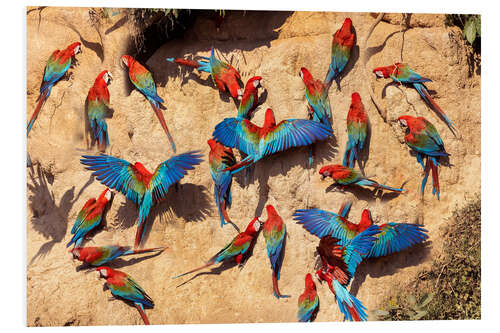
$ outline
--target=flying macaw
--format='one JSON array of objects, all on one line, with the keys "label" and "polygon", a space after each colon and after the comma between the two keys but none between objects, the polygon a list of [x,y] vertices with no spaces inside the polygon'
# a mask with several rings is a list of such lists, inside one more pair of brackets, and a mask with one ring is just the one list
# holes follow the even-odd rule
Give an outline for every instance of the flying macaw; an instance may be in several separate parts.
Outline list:
[{"label": "flying macaw", "polygon": [[99,150],[103,153],[108,145],[109,147],[109,137],[105,118],[109,109],[110,97],[109,91],[107,87],[111,82],[113,78],[110,72],[104,69],[98,76],[95,81],[93,86],[90,89],[87,98],[87,113],[90,127],[92,134],[93,140],[98,143]]},{"label": "flying macaw", "polygon": [[213,83],[221,93],[228,91],[234,99],[238,98],[241,87],[238,81],[241,77],[237,70],[230,65],[217,59],[215,56],[213,47],[212,46],[210,57],[201,57],[200,61],[178,58],[167,58],[166,61],[190,67],[196,68],[198,71],[210,73]]},{"label": "flying macaw", "polygon": [[263,223],[256,216],[248,225],[245,231],[240,233],[229,243],[215,255],[207,261],[205,265],[176,276],[172,278],[174,279],[201,270],[217,263],[228,261],[234,258],[236,263],[241,266],[243,257],[254,244],[257,238],[258,233]]},{"label": "flying macaw", "polygon": [[243,94],[240,93],[241,91],[237,94],[242,95],[241,102],[238,109],[237,119],[246,119],[250,120],[253,116],[253,112],[258,105],[258,89],[261,85],[262,77],[258,76],[254,76],[247,81]]},{"label": "flying macaw", "polygon": [[418,92],[422,98],[431,108],[434,111],[443,119],[453,134],[456,136],[456,129],[453,122],[448,118],[444,112],[430,95],[423,82],[432,82],[431,79],[423,77],[410,68],[407,64],[395,63],[394,65],[383,67],[378,67],[373,70],[377,78],[390,78],[395,82],[402,84],[402,83],[412,85]]},{"label": "flying macaw", "polygon": [[47,62],[44,72],[43,82],[41,83],[40,90],[40,94],[37,100],[38,103],[27,126],[27,135],[28,135],[44,103],[49,96],[53,85],[62,78],[73,64],[76,63],[75,55],[82,52],[81,46],[81,42],[74,42],[65,49],[63,50],[57,50],[52,53]]},{"label": "flying macaw", "polygon": [[297,318],[299,322],[312,322],[315,318],[319,309],[319,298],[316,290],[316,286],[310,273],[308,273],[305,278],[305,289],[303,293],[299,296],[298,301],[298,307]]},{"label": "flying macaw", "polygon": [[[328,86],[318,80],[315,80],[306,68],[302,67],[299,73],[299,75],[302,79],[305,85],[305,96],[308,103],[308,109],[309,119],[320,122],[332,130],[330,120],[332,117],[330,103],[328,96]],[[308,165],[311,166],[313,161],[314,149],[312,145],[309,150],[309,156]]]},{"label": "flying macaw", "polygon": [[351,32],[352,28],[352,22],[350,18],[346,18],[340,30],[337,30],[333,36],[331,52],[331,61],[328,72],[325,79],[325,83],[329,88],[334,79],[336,81],[338,86],[340,86],[340,73],[342,72],[349,60],[351,55],[352,49],[355,43],[355,34]]},{"label": "flying macaw", "polygon": [[263,126],[259,127],[246,119],[239,120],[236,118],[227,118],[217,125],[213,133],[213,138],[226,146],[233,148],[237,147],[242,152],[248,155],[238,163],[226,169],[231,171],[234,174],[263,158],[278,152],[284,151],[290,148],[310,145],[316,141],[323,140],[332,135],[332,130],[319,122],[302,119],[294,119],[284,120],[277,124],[272,109],[267,109]]},{"label": "flying macaw", "polygon": [[[444,144],[439,134],[433,125],[423,117],[414,117],[406,115],[398,118],[399,122],[403,127],[407,127],[407,133],[404,138],[407,145],[417,153],[417,160],[422,166],[424,170],[424,177],[421,186],[421,193],[423,194],[429,173],[432,169],[433,190],[433,194],[436,194],[439,201],[440,195],[438,169],[440,157],[446,157],[450,155],[445,149]],[[425,167],[423,161],[424,157],[426,160]]]},{"label": "flying macaw", "polygon": [[145,222],[153,205],[165,198],[171,185],[178,182],[187,174],[187,170],[193,170],[194,166],[201,163],[199,151],[193,151],[174,156],[167,160],[159,164],[155,171],[151,173],[139,162],[132,164],[125,160],[104,154],[97,156],[92,156],[84,155],[80,161],[89,170],[93,171],[92,175],[103,184],[122,193],[130,200],[139,206],[138,226],[134,248],[138,247],[145,233]]},{"label": "flying macaw", "polygon": [[130,302],[133,302],[140,314],[143,320],[145,325],[150,325],[149,321],[145,313],[144,308],[154,308],[154,301],[146,293],[132,278],[132,277],[125,273],[105,266],[101,266],[96,269],[101,277],[106,279],[106,284],[114,297]]},{"label": "flying macaw", "polygon": [[380,190],[387,190],[397,192],[404,192],[408,190],[400,188],[395,188],[380,184],[373,180],[367,178],[362,175],[361,172],[355,169],[336,164],[337,165],[328,165],[321,168],[319,172],[323,179],[326,177],[331,177],[334,181],[334,185],[340,185],[343,191],[348,185],[370,186]]},{"label": "flying macaw", "polygon": [[222,171],[232,165],[236,164],[236,160],[233,153],[232,149],[227,147],[210,138],[207,142],[210,147],[209,160],[210,173],[214,182],[214,194],[221,222],[221,227],[231,221],[227,213],[227,209],[231,207],[231,193],[232,175],[230,171]]},{"label": "flying macaw", "polygon": [[366,309],[359,300],[348,292],[346,288],[354,276],[355,271],[358,265],[369,252],[375,240],[374,236],[380,232],[376,226],[371,226],[348,242],[343,243],[339,239],[329,236],[321,237],[317,251],[320,256],[322,263],[322,268],[317,271],[316,274],[320,281],[326,281],[331,291],[335,296],[340,310],[344,314],[345,318],[351,321],[367,321]]},{"label": "flying macaw", "polygon": [[353,168],[356,160],[359,160],[359,153],[363,148],[367,136],[368,126],[368,116],[366,112],[359,93],[355,92],[352,95],[352,102],[347,117],[347,126],[348,140],[346,146],[343,162],[343,165],[348,167]]},{"label": "flying macaw", "polygon": [[104,210],[111,197],[111,192],[107,187],[100,195],[97,200],[94,198],[89,199],[78,214],[71,231],[72,238],[66,247],[70,246],[74,243],[74,247],[79,247],[87,234],[93,229],[97,227],[101,222]]},{"label": "flying macaw", "polygon": [[140,63],[130,55],[123,55],[121,58],[122,62],[128,67],[128,75],[130,80],[133,84],[146,98],[150,103],[160,122],[169,140],[175,154],[176,151],[176,146],[167,126],[162,112],[159,105],[164,102],[162,98],[158,96],[155,83],[151,72],[149,71]]},{"label": "flying macaw", "polygon": [[73,258],[83,262],[91,266],[101,266],[119,257],[123,256],[146,253],[153,252],[160,252],[164,250],[164,247],[153,248],[147,249],[133,249],[128,246],[110,245],[112,246],[88,247],[83,248],[79,247],[74,248],[69,252],[72,254]]},{"label": "flying macaw", "polygon": [[[299,209],[293,214],[294,220],[312,234],[320,238],[327,236],[331,236],[340,239],[341,242],[347,243],[359,234],[373,225],[373,221],[369,210],[365,209],[362,214],[359,224],[352,223],[346,219],[353,202],[347,201],[341,207],[338,214],[331,212],[318,209]],[[377,239],[374,244],[366,258],[374,258],[388,255],[405,250],[415,245],[423,242],[428,238],[427,231],[422,225],[405,223],[391,222],[376,226],[381,233],[374,236]]]},{"label": "flying macaw", "polygon": [[273,287],[275,298],[287,298],[291,296],[281,294],[278,287],[278,281],[280,278],[280,273],[284,256],[284,245],[287,233],[286,232],[286,226],[283,221],[283,220],[272,205],[266,205],[267,219],[264,223],[262,231],[266,242],[267,253],[271,263]]}]

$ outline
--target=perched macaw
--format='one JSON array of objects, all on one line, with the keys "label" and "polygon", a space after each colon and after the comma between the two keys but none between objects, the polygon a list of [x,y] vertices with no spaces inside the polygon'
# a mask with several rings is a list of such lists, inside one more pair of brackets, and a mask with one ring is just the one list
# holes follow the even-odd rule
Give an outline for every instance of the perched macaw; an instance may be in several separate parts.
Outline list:
[{"label": "perched macaw", "polygon": [[246,119],[250,120],[253,116],[253,112],[258,105],[258,89],[261,85],[262,77],[258,76],[254,76],[247,81],[243,94],[240,93],[241,91],[237,94],[242,95],[241,102],[238,109],[237,119]]},{"label": "perched macaw", "polygon": [[[341,207],[338,214],[331,212],[318,209],[299,209],[293,214],[294,220],[312,234],[320,238],[327,236],[331,236],[339,239],[344,243],[348,242],[359,234],[373,225],[370,211],[366,208],[363,212],[359,224],[352,223],[346,219],[353,202],[347,201]],[[377,239],[366,258],[374,258],[388,255],[405,250],[415,245],[423,242],[428,238],[427,231],[422,225],[405,223],[391,222],[376,226],[381,233],[374,236]]]},{"label": "perched macaw", "polygon": [[196,68],[198,71],[210,73],[212,79],[214,84],[220,92],[224,93],[224,92],[228,91],[234,99],[238,98],[241,87],[238,81],[241,79],[240,75],[236,69],[230,65],[217,59],[215,56],[213,47],[212,46],[210,57],[201,57],[200,61],[178,58],[166,58],[168,62],[176,63],[180,65]]},{"label": "perched macaw", "polygon": [[274,294],[276,298],[286,298],[291,296],[281,294],[278,287],[278,281],[280,278],[280,273],[284,256],[284,246],[287,233],[286,232],[286,226],[283,221],[283,220],[272,205],[266,205],[267,215],[267,219],[264,223],[262,231],[266,242],[267,253],[271,263],[272,273],[272,277]]},{"label": "perched macaw", "polygon": [[359,159],[359,154],[363,148],[367,136],[368,126],[368,116],[366,112],[359,93],[355,92],[352,95],[352,102],[347,117],[347,126],[348,140],[346,146],[343,162],[343,165],[352,168],[354,167],[355,161]]},{"label": "perched macaw", "polygon": [[74,247],[79,247],[87,234],[93,229],[97,227],[101,222],[104,210],[111,197],[111,192],[107,187],[100,195],[97,200],[94,198],[89,199],[78,214],[71,231],[72,238],[66,247],[70,246],[74,243]]},{"label": "perched macaw", "polygon": [[[402,127],[407,127],[407,133],[404,138],[407,145],[416,152],[417,160],[422,166],[424,170],[424,177],[421,186],[421,193],[423,194],[429,173],[432,169],[433,190],[433,194],[436,194],[439,201],[440,195],[438,169],[440,157],[446,157],[450,155],[445,149],[444,144],[439,134],[433,125],[423,117],[414,117],[406,115],[398,118],[398,119]],[[426,160],[425,167],[423,160],[425,156]]]},{"label": "perched macaw", "polygon": [[73,256],[73,258],[83,262],[91,266],[101,266],[119,257],[123,256],[146,253],[153,252],[160,252],[164,250],[164,247],[153,248],[147,249],[133,249],[128,246],[110,245],[112,246],[88,247],[83,248],[79,247],[73,248],[70,252]]},{"label": "perched macaw", "polygon": [[344,314],[345,318],[351,321],[367,321],[366,309],[359,300],[348,292],[346,288],[354,276],[355,271],[358,265],[369,252],[376,238],[372,237],[379,233],[379,231],[376,226],[372,226],[361,233],[348,242],[344,243],[339,243],[339,239],[329,236],[321,237],[317,251],[320,256],[322,263],[322,268],[317,271],[316,274],[320,281],[326,281],[331,291],[335,296],[340,310]]},{"label": "perched macaw", "polygon": [[308,273],[305,278],[305,289],[303,293],[299,296],[298,301],[298,307],[297,318],[299,322],[312,322],[315,318],[319,309],[319,298],[316,290],[316,286],[310,273]]},{"label": "perched macaw", "polygon": [[231,221],[227,213],[227,209],[231,207],[231,193],[232,175],[230,171],[222,171],[232,165],[236,164],[236,160],[233,153],[232,149],[227,147],[210,138],[207,142],[210,147],[209,160],[210,173],[214,182],[214,194],[221,222],[221,227]]},{"label": "perched macaw", "polygon": [[40,94],[37,100],[38,103],[27,126],[27,135],[28,135],[44,103],[49,96],[53,85],[64,76],[70,67],[76,62],[75,55],[82,52],[81,46],[81,42],[74,42],[66,48],[67,49],[54,51],[48,60],[44,72],[43,82],[40,87]]},{"label": "perched macaw", "polygon": [[103,154],[96,156],[92,156],[84,155],[80,161],[89,170],[93,171],[92,175],[103,184],[122,193],[130,200],[139,206],[138,226],[134,248],[138,247],[145,233],[145,222],[153,205],[165,198],[170,186],[178,182],[187,174],[187,170],[193,170],[194,166],[201,163],[199,151],[193,151],[174,156],[167,160],[159,164],[154,173],[151,173],[139,162],[132,164],[125,160]]},{"label": "perched macaw", "polygon": [[448,118],[444,112],[430,95],[423,82],[432,82],[431,79],[423,77],[410,68],[407,64],[395,63],[396,64],[384,67],[378,67],[373,70],[377,78],[390,78],[395,82],[402,84],[402,83],[412,85],[418,92],[422,98],[431,108],[434,111],[443,119],[453,134],[456,136],[456,129],[453,122]]},{"label": "perched macaw", "polygon": [[145,313],[144,308],[154,308],[154,301],[146,293],[132,278],[132,277],[125,273],[105,266],[101,266],[96,269],[101,277],[106,279],[106,284],[110,290],[113,296],[126,301],[133,302],[140,314],[143,320],[145,325],[150,325],[149,321]]},{"label": "perched macaw", "polygon": [[352,31],[352,22],[350,18],[346,18],[340,30],[337,30],[333,36],[331,52],[331,62],[325,79],[325,83],[329,88],[334,79],[336,80],[338,87],[339,85],[340,73],[342,72],[349,60],[351,55],[352,49],[355,43],[355,35]]},{"label": "perched macaw", "polygon": [[247,252],[255,243],[259,231],[263,223],[256,216],[248,225],[245,231],[240,233],[229,243],[215,255],[207,261],[205,265],[176,276],[172,278],[174,279],[201,270],[217,263],[228,261],[234,258],[237,265],[242,265],[243,257]]},{"label": "perched macaw", "polygon": [[93,139],[98,145],[100,151],[104,152],[107,146],[109,146],[109,137],[105,118],[109,109],[110,97],[109,91],[107,87],[111,82],[113,78],[110,72],[104,69],[98,76],[95,81],[93,86],[90,89],[87,98],[87,111],[88,119]]},{"label": "perched macaw", "polygon": [[213,133],[213,138],[226,146],[233,148],[237,147],[242,152],[248,155],[238,163],[226,169],[231,171],[233,174],[245,168],[266,156],[289,149],[293,147],[307,146],[317,141],[325,139],[333,134],[331,129],[318,122],[304,119],[294,119],[284,120],[277,124],[272,109],[267,109],[263,126],[259,127],[246,119],[239,120],[235,118],[227,118],[217,125]]},{"label": "perched macaw", "polygon": [[362,175],[361,172],[355,169],[336,164],[337,165],[328,165],[321,168],[319,172],[323,179],[326,177],[331,177],[334,181],[334,185],[340,185],[343,191],[348,185],[370,186],[380,190],[388,190],[396,192],[404,192],[408,190],[400,188],[395,188],[380,184],[373,180],[367,178]]},{"label": "perched macaw", "polygon": [[[302,79],[305,85],[305,96],[308,103],[308,109],[309,119],[320,122],[332,130],[330,120],[332,117],[330,103],[328,96],[328,86],[318,80],[315,80],[306,68],[302,67],[299,73],[299,75]],[[309,156],[308,165],[311,166],[313,161],[314,149],[312,145],[309,150]]]},{"label": "perched macaw", "polygon": [[164,102],[162,98],[158,96],[155,83],[151,72],[149,71],[140,63],[130,55],[123,55],[121,58],[122,62],[128,67],[128,71],[129,79],[133,84],[146,98],[150,103],[159,120],[161,125],[165,132],[175,154],[176,150],[176,146],[167,126],[162,112],[159,105]]}]

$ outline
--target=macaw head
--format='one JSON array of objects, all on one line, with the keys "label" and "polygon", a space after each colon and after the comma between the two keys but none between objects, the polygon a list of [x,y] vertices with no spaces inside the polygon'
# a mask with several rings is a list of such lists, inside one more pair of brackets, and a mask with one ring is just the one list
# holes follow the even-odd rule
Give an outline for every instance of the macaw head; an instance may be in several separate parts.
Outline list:
[{"label": "macaw head", "polygon": [[344,34],[350,33],[351,32],[352,24],[352,20],[350,18],[346,18],[341,28],[341,32]]},{"label": "macaw head", "polygon": [[269,205],[266,206],[266,209],[268,217],[271,216],[277,216],[279,215],[276,210],[273,206],[269,204]]},{"label": "macaw head", "polygon": [[313,80],[313,78],[310,72],[304,67],[302,67],[299,72],[299,75],[304,82],[309,82]]},{"label": "macaw head", "polygon": [[133,62],[135,60],[132,56],[128,55],[124,55],[121,57],[122,65],[123,63],[126,67],[130,67]]},{"label": "macaw head", "polygon": [[329,165],[325,166],[320,169],[319,173],[322,177],[322,180],[326,178],[327,177],[332,177],[333,179],[333,176],[335,173],[348,170],[348,168],[342,165],[335,164],[337,165]]},{"label": "macaw head", "polygon": [[107,84],[105,85],[110,85],[113,78],[111,72],[107,71],[109,70],[105,70],[101,72],[96,79],[96,82],[102,79]]},{"label": "macaw head", "polygon": [[79,53],[82,53],[81,43],[79,42],[75,42],[71,44],[70,44],[67,49],[69,49],[71,52],[71,56],[74,56]]},{"label": "macaw head", "polygon": [[276,122],[273,110],[270,108],[269,107],[266,111],[265,116],[263,127],[266,128],[272,127],[276,125]]},{"label": "macaw head", "polygon": [[207,142],[211,149],[212,150],[214,150],[217,145],[217,141],[213,139],[209,139]]},{"label": "macaw head", "polygon": [[305,277],[305,288],[308,290],[316,290],[316,286],[314,282],[311,274],[309,273],[307,273]]},{"label": "macaw head", "polygon": [[114,274],[114,270],[112,268],[104,266],[99,266],[101,267],[96,268],[96,270],[98,273],[100,278],[109,278]]},{"label": "macaw head", "polygon": [[250,235],[255,235],[260,229],[264,223],[257,217],[255,217],[248,225],[245,231],[245,233],[249,234]]},{"label": "macaw head", "polygon": [[254,76],[248,80],[245,86],[245,90],[250,88],[251,89],[256,89],[260,87],[261,87],[262,76]]},{"label": "macaw head", "polygon": [[410,124],[414,118],[413,117],[408,115],[403,115],[405,116],[400,116],[398,119],[398,121],[401,127],[405,129],[409,127],[410,125]]},{"label": "macaw head", "polygon": [[364,209],[362,213],[361,218],[359,225],[359,226],[363,228],[367,228],[371,226],[373,223],[373,222],[370,210],[366,209]]},{"label": "macaw head", "polygon": [[393,73],[395,69],[395,65],[390,65],[392,66],[378,67],[373,70],[373,72],[377,78],[389,78],[389,76]]},{"label": "macaw head", "polygon": [[72,256],[73,260],[77,260],[76,259],[80,260],[81,250],[81,248],[76,247],[74,248],[69,250],[69,252]]},{"label": "macaw head", "polygon": [[106,188],[101,194],[98,199],[98,201],[102,203],[106,203],[110,201],[112,196],[112,192],[108,189],[110,188]]},{"label": "macaw head", "polygon": [[361,98],[359,94],[360,93],[354,92],[351,97],[352,97],[352,104],[357,104],[361,102]]}]

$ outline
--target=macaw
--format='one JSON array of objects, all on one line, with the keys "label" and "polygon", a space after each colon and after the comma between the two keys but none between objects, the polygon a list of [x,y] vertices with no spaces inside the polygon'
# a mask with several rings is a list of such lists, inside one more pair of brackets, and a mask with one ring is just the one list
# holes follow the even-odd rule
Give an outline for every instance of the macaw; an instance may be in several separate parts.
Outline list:
[{"label": "macaw", "polygon": [[87,234],[93,229],[97,227],[101,222],[104,210],[107,204],[111,199],[111,193],[108,187],[100,195],[97,200],[94,198],[89,199],[85,204],[77,216],[76,220],[71,230],[72,238],[66,247],[70,246],[74,243],[74,247],[79,247]]},{"label": "macaw", "polygon": [[350,18],[346,18],[340,30],[337,30],[333,36],[331,52],[331,62],[325,79],[325,83],[329,88],[334,79],[336,80],[338,87],[339,85],[340,73],[342,72],[349,60],[351,55],[352,49],[355,43],[355,35],[352,31],[352,22]]},{"label": "macaw", "polygon": [[245,119],[239,120],[236,118],[227,118],[217,125],[213,133],[213,138],[226,146],[233,148],[237,147],[241,151],[248,155],[238,163],[226,169],[230,171],[234,174],[254,163],[266,156],[289,149],[293,147],[307,146],[317,141],[325,139],[333,134],[331,129],[318,122],[304,119],[294,119],[284,120],[277,124],[272,109],[267,109],[264,123],[262,128]]},{"label": "macaw", "polygon": [[104,152],[107,146],[109,146],[109,137],[105,118],[109,109],[110,97],[109,91],[107,87],[111,82],[113,78],[110,72],[104,69],[98,76],[95,81],[93,86],[90,89],[87,98],[87,111],[88,119],[93,139],[98,145],[100,151]]},{"label": "macaw", "polygon": [[146,293],[132,278],[132,277],[125,273],[105,266],[101,266],[96,269],[100,277],[106,279],[106,284],[114,297],[128,301],[133,302],[143,320],[145,325],[150,325],[149,321],[145,313],[144,307],[149,308],[154,308],[154,301]]},{"label": "macaw", "polygon": [[140,63],[130,55],[123,55],[121,58],[122,62],[128,67],[128,75],[130,80],[133,84],[146,98],[150,103],[159,120],[161,125],[165,132],[175,154],[176,150],[176,146],[167,126],[162,112],[159,105],[164,102],[162,98],[158,96],[155,83],[151,72],[149,71]]},{"label": "macaw", "polygon": [[48,60],[44,72],[43,81],[40,87],[40,94],[37,100],[38,103],[27,126],[27,135],[28,135],[43,105],[49,96],[53,85],[63,77],[71,66],[76,63],[75,55],[82,52],[81,46],[81,42],[74,42],[66,48],[67,49],[54,51]]},{"label": "macaw", "polygon": [[308,273],[305,278],[305,289],[303,293],[299,296],[298,301],[298,307],[297,318],[299,322],[312,322],[315,318],[319,309],[319,298],[316,290],[316,286],[310,273]]},{"label": "macaw", "polygon": [[369,252],[375,240],[374,236],[380,232],[376,226],[371,226],[348,242],[342,242],[338,239],[330,236],[321,237],[317,252],[319,253],[322,263],[322,268],[317,271],[316,275],[320,281],[326,281],[331,291],[335,296],[340,310],[344,314],[345,318],[351,321],[367,321],[366,309],[359,300],[348,292],[346,288],[354,276],[355,271],[358,265]]},{"label": "macaw", "polygon": [[133,249],[128,246],[110,245],[112,246],[88,247],[76,247],[69,251],[72,254],[73,258],[95,267],[101,266],[119,257],[123,256],[146,253],[153,252],[160,252],[164,250],[164,247],[153,248],[147,249]]},{"label": "macaw", "polygon": [[158,165],[154,173],[151,173],[139,162],[132,164],[125,160],[104,154],[97,156],[84,155],[80,161],[89,170],[93,171],[92,175],[103,184],[122,193],[130,200],[139,206],[138,226],[134,248],[138,247],[145,233],[145,222],[153,205],[165,198],[171,185],[178,182],[187,174],[187,170],[193,170],[194,166],[201,163],[199,151],[193,151],[174,156]]},{"label": "macaw", "polygon": [[[417,160],[422,166],[424,170],[424,177],[421,186],[421,193],[423,194],[429,173],[432,169],[433,190],[433,194],[437,194],[438,201],[440,197],[440,193],[438,173],[438,169],[440,157],[446,157],[450,155],[445,149],[444,144],[439,134],[433,125],[423,117],[414,117],[406,115],[398,118],[400,125],[407,128],[407,133],[404,138],[406,143],[412,150],[416,152]],[[425,167],[423,160],[425,156],[426,160]]]},{"label": "macaw", "polygon": [[166,61],[190,67],[196,68],[198,71],[210,73],[212,79],[214,84],[220,92],[224,93],[224,92],[228,91],[234,99],[241,95],[241,88],[238,81],[241,77],[237,70],[230,65],[217,59],[215,56],[213,47],[212,46],[210,57],[201,57],[200,61],[178,58],[167,58]]},{"label": "macaw", "polygon": [[283,220],[272,205],[266,205],[267,219],[264,223],[262,231],[266,243],[267,253],[271,263],[273,287],[275,298],[287,298],[291,296],[281,294],[278,287],[278,281],[280,278],[280,273],[284,256],[284,245],[287,233],[286,230],[286,226],[283,221]]},{"label": "macaw", "polygon": [[246,229],[246,230],[240,233],[229,243],[202,266],[176,276],[172,278],[175,279],[200,270],[221,262],[225,262],[234,258],[237,265],[242,265],[243,257],[247,252],[255,243],[259,231],[262,226],[263,222],[260,221],[258,217],[251,220]]},{"label": "macaw", "polygon": [[[360,222],[357,224],[350,222],[347,218],[352,202],[348,201],[341,206],[338,214],[331,212],[318,209],[299,209],[293,215],[294,220],[312,234],[320,238],[326,236],[331,236],[340,239],[340,241],[346,243],[374,224],[369,209],[363,210]],[[428,238],[427,231],[422,225],[405,223],[391,222],[376,226],[381,233],[374,236],[377,239],[374,244],[366,258],[374,258],[388,255],[405,250],[415,245],[423,242]]]},{"label": "macaw", "polygon": [[368,116],[366,112],[359,93],[355,92],[352,95],[352,100],[347,117],[347,126],[348,140],[346,146],[343,162],[343,165],[348,167],[353,168],[356,160],[359,160],[359,153],[363,148],[367,136],[368,126]]},{"label": "macaw", "polygon": [[244,92],[241,95],[241,89],[238,94],[242,96],[240,104],[238,110],[237,119],[246,119],[251,120],[254,111],[258,105],[258,89],[261,85],[262,77],[258,76],[254,76],[248,80],[245,86]]},{"label": "macaw", "polygon": [[431,108],[434,111],[443,119],[453,134],[456,136],[456,129],[453,122],[448,118],[444,112],[430,95],[423,82],[432,82],[431,79],[423,77],[410,68],[407,64],[395,63],[396,64],[384,67],[378,67],[373,70],[377,78],[390,78],[395,82],[400,84],[405,83],[403,84],[413,85],[422,98]]},{"label": "macaw", "polygon": [[361,172],[355,169],[346,167],[346,166],[335,164],[337,165],[328,165],[321,168],[319,172],[323,179],[326,177],[331,177],[334,181],[334,185],[340,185],[343,191],[347,185],[370,186],[380,190],[387,190],[397,192],[404,192],[408,190],[400,188],[395,188],[380,184],[373,180],[367,178],[362,175]]},{"label": "macaw", "polygon": [[221,227],[231,221],[227,213],[227,209],[231,207],[231,193],[232,175],[230,171],[222,171],[232,165],[236,164],[236,160],[233,153],[232,149],[227,147],[210,138],[207,142],[210,147],[209,160],[210,173],[214,182],[214,194],[221,222]]},{"label": "macaw", "polygon": [[[309,119],[320,122],[332,130],[330,120],[332,117],[330,103],[328,96],[328,88],[325,84],[318,80],[315,80],[306,68],[302,67],[299,73],[299,75],[302,79],[305,85],[305,96],[308,103],[308,109]],[[309,154],[308,165],[311,166],[313,161],[314,149],[312,145],[309,150]]]}]

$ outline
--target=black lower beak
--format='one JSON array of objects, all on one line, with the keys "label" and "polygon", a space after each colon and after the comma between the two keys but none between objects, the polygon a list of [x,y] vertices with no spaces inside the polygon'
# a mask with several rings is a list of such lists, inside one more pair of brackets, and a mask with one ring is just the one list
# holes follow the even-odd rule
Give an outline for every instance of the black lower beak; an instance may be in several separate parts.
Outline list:
[{"label": "black lower beak", "polygon": [[321,174],[321,180],[324,180],[326,177],[324,174]]}]

